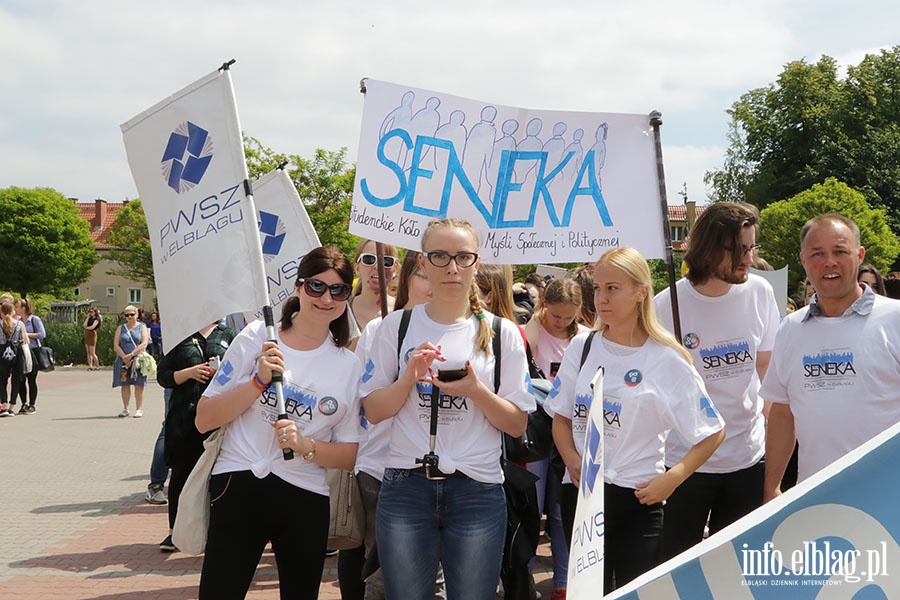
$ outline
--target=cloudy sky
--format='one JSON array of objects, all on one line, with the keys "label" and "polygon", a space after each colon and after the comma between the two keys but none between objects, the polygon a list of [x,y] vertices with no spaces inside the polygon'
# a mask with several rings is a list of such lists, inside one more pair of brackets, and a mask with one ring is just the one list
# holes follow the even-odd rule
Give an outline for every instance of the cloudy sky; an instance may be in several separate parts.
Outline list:
[{"label": "cloudy sky", "polygon": [[812,63],[825,53],[845,65],[858,63],[865,54],[900,43],[900,6],[893,0],[867,0],[647,1],[643,2],[500,0],[408,1],[318,0],[243,2],[232,0],[160,0],[152,3],[91,0],[65,1],[0,1],[0,187],[51,187],[70,197],[119,201],[138,196],[126,160],[119,125],[232,58],[238,60],[231,71],[243,130],[277,152],[308,156],[317,148],[336,150],[346,145],[355,163],[363,103],[358,81],[368,77],[494,103],[537,109],[663,114],[662,135],[669,203],[681,202],[678,192],[686,182],[690,198],[705,201],[703,173],[722,165],[728,121],[725,111],[746,91],[774,82],[785,63],[803,58]]}]

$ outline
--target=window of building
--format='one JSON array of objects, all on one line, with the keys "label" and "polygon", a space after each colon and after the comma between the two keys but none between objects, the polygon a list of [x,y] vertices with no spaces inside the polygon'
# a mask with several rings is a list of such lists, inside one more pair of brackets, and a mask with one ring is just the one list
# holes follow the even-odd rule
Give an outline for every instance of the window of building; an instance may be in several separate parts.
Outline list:
[{"label": "window of building", "polygon": [[671,226],[671,233],[672,241],[684,241],[684,226]]},{"label": "window of building", "polygon": [[128,303],[137,305],[142,304],[142,290],[139,288],[128,288]]},{"label": "window of building", "polygon": [[113,287],[107,287],[106,290],[106,296],[109,297],[115,297],[115,288]]}]

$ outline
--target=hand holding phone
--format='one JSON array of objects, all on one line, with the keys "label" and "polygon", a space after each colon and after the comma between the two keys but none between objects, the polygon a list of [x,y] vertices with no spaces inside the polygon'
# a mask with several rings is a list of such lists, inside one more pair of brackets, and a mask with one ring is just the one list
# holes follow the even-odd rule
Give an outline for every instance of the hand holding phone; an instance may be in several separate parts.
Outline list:
[{"label": "hand holding phone", "polygon": [[437,377],[439,381],[447,382],[454,381],[461,379],[467,375],[468,371],[467,366],[462,368],[452,369],[439,369]]}]

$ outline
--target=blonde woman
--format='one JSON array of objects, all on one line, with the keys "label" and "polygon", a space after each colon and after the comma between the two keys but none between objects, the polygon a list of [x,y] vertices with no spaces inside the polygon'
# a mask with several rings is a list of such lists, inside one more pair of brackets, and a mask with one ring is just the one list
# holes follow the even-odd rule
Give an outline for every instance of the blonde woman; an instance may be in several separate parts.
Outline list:
[{"label": "blonde woman", "polygon": [[[356,248],[354,260],[358,281],[354,296],[350,300],[349,304],[357,326],[360,332],[364,329],[367,323],[373,319],[381,316],[381,302],[380,297],[381,283],[378,277],[376,242],[369,240],[363,240]],[[399,257],[397,249],[390,245],[383,245],[383,260],[386,282],[391,282],[399,266]],[[392,312],[395,300],[393,296],[387,295],[387,312]]]},{"label": "blonde woman", "polygon": [[360,389],[368,421],[376,423],[393,417],[382,485],[377,508],[377,544],[387,598],[433,599],[438,562],[443,565],[448,599],[493,600],[499,578],[506,526],[506,505],[500,461],[501,431],[518,437],[526,430],[527,414],[536,405],[526,383],[527,370],[523,339],[513,323],[498,320],[502,360],[496,394],[492,345],[494,315],[484,312],[473,282],[479,266],[479,238],[469,223],[455,218],[429,222],[423,235],[420,265],[431,284],[432,300],[412,309],[407,330],[398,348],[402,312],[390,313],[376,331]]},{"label": "blonde woman", "polygon": [[[597,261],[593,271],[594,301],[599,323],[594,336],[588,333],[576,336],[566,350],[547,409],[554,415],[553,437],[566,466],[562,497],[562,515],[570,544],[582,462],[581,454],[592,397],[590,382],[599,368],[604,368],[603,397],[604,430],[605,592],[614,590],[660,563],[662,558],[662,502],[713,453],[724,438],[724,422],[709,400],[701,378],[693,367],[689,353],[656,321],[650,271],[644,257],[632,247],[610,250]],[[679,463],[666,472],[663,462],[666,432],[676,428],[693,446]],[[582,355],[589,338],[592,342],[582,365]]]},{"label": "blonde woman", "polygon": [[146,383],[146,376],[140,373],[135,366],[135,358],[146,349],[150,341],[148,328],[138,318],[138,311],[136,307],[128,304],[123,311],[125,322],[118,329],[117,333],[114,337],[114,349],[117,357],[114,365],[112,386],[120,388],[123,409],[117,416],[121,418],[127,417],[130,412],[131,389],[134,388],[135,406],[134,418],[141,418],[143,414],[142,408],[144,387]]}]

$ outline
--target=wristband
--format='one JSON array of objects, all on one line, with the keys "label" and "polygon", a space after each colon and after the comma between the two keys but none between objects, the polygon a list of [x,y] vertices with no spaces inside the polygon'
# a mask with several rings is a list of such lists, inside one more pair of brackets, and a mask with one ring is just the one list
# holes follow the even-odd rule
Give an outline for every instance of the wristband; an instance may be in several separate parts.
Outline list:
[{"label": "wristband", "polygon": [[259,376],[258,372],[256,372],[251,380],[252,385],[261,392],[265,391],[269,388],[269,384],[264,383]]}]

